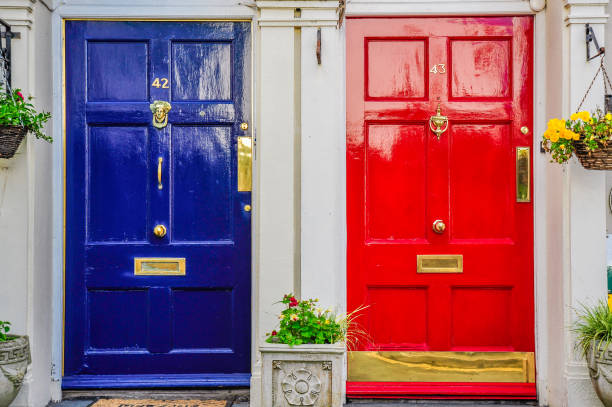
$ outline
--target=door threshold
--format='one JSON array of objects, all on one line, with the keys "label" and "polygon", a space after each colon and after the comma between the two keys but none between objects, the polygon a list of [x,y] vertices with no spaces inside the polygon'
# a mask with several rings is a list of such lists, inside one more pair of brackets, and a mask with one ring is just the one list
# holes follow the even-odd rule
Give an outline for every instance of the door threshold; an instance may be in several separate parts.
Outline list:
[{"label": "door threshold", "polygon": [[191,399],[204,400],[213,400],[218,399],[233,400],[236,402],[249,402],[249,388],[222,388],[220,389],[128,389],[106,389],[64,390],[62,393],[62,400],[77,400],[107,398],[128,399],[143,399],[166,400]]},{"label": "door threshold", "polygon": [[62,388],[66,390],[89,389],[160,389],[167,388],[171,389],[176,388],[214,388],[249,387],[250,383],[250,374],[245,373],[243,374],[150,374],[126,375],[84,375],[64,376],[62,380]]}]

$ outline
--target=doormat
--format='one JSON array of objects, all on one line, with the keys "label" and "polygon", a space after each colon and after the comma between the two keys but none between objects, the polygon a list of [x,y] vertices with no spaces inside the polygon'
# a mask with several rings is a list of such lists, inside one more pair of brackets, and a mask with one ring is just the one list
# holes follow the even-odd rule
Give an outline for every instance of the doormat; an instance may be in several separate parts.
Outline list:
[{"label": "doormat", "polygon": [[142,399],[100,399],[90,406],[93,407],[227,407],[227,402],[223,400],[164,400]]}]

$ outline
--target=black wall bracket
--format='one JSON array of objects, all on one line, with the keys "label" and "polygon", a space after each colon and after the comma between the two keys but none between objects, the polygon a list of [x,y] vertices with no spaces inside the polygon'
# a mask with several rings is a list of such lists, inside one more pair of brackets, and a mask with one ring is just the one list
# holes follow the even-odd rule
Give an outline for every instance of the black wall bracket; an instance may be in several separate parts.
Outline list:
[{"label": "black wall bracket", "polygon": [[[586,32],[586,52],[587,62],[605,53],[605,47],[600,47],[599,45],[593,29],[589,24],[585,24]],[[592,41],[597,52],[595,55],[591,56],[590,45]]]},{"label": "black wall bracket", "polygon": [[7,82],[5,83],[0,83],[5,90],[11,87],[11,40],[21,38],[20,33],[16,33],[11,31],[11,26],[4,20],[0,19],[0,63],[4,69],[6,73],[6,78],[0,78],[0,80]]}]

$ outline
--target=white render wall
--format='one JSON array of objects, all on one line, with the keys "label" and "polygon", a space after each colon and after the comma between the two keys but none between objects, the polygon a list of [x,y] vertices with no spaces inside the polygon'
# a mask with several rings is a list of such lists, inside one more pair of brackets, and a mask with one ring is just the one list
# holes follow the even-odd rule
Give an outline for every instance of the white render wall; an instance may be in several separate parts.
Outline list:
[{"label": "white render wall", "polygon": [[[0,256],[3,265],[0,274],[0,319],[12,321],[14,334],[29,334],[33,361],[20,394],[12,406],[45,406],[50,399],[52,322],[51,314],[52,302],[52,266],[51,235],[52,213],[51,164],[52,146],[29,135],[22,145],[16,157],[10,160],[0,159],[0,178]],[[0,3],[0,17],[12,25],[13,30],[21,33],[21,39],[13,39],[13,87],[23,89],[25,95],[33,95],[36,108],[51,111],[52,84],[50,67],[51,53],[51,13],[44,3],[26,0],[6,0]],[[46,132],[51,133],[52,126],[49,122]]]}]

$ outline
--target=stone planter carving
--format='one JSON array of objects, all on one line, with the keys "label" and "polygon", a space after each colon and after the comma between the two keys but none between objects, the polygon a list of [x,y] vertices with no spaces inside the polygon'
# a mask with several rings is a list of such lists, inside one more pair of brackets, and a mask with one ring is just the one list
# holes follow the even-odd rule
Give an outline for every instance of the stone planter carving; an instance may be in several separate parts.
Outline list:
[{"label": "stone planter carving", "polygon": [[31,362],[29,341],[27,336],[9,336],[14,339],[4,342],[0,342],[0,407],[8,407],[16,397],[22,385],[28,366]]},{"label": "stone planter carving", "polygon": [[291,347],[281,344],[266,344],[259,347],[262,354],[262,406],[271,407],[311,406],[316,407],[342,407],[344,400],[344,380],[343,376],[345,360],[345,344],[323,345],[303,345]]}]

